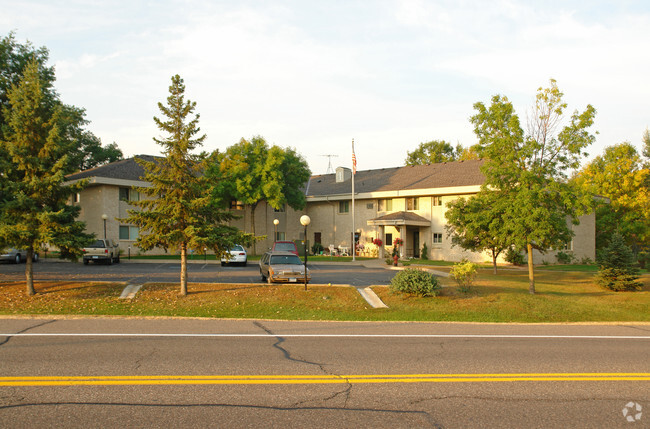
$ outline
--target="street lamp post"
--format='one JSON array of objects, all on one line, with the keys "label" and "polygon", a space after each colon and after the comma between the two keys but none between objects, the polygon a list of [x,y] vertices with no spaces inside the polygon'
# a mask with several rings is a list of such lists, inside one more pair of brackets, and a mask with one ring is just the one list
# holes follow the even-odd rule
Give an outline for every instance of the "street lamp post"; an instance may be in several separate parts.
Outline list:
[{"label": "street lamp post", "polygon": [[106,222],[108,218],[109,217],[105,214],[102,214],[103,223],[104,235],[104,239],[108,238],[107,237],[106,228]]},{"label": "street lamp post", "polygon": [[310,223],[311,218],[307,215],[303,215],[300,219],[300,223],[304,226],[304,250],[305,254],[304,265],[304,284],[305,292],[307,289],[307,261],[308,257],[307,240],[307,227]]},{"label": "street lamp post", "polygon": [[274,242],[277,241],[277,228],[279,224],[279,220],[278,219],[274,219],[273,221],[274,227]]}]

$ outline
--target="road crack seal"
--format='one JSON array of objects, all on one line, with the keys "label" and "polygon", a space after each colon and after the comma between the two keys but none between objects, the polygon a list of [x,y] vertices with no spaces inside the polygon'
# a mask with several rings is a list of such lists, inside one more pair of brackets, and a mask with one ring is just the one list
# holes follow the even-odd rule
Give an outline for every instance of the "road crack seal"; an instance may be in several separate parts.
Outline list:
[{"label": "road crack seal", "polygon": [[[19,334],[21,334],[33,329],[49,324],[56,322],[58,320],[54,319],[56,320],[49,320],[29,327],[22,330],[18,332],[14,333],[14,335]],[[2,346],[9,342],[13,337],[14,336],[6,336],[4,340],[0,341],[0,346]]]},{"label": "road crack seal", "polygon": [[[282,337],[275,334],[268,328],[258,321],[254,321],[253,324],[261,329],[268,334],[274,336],[277,341],[273,345],[273,347],[281,351],[286,359],[298,363],[317,366],[322,373],[324,374],[333,376],[345,381],[346,385],[346,388],[331,395],[323,399],[325,401],[329,401],[335,399],[341,395],[345,395],[343,408],[346,408],[351,393],[352,385],[349,381],[349,379],[341,375],[333,373],[325,368],[323,364],[316,362],[307,361],[307,360],[300,357],[293,357],[291,353],[281,344],[285,342],[285,338]],[[292,405],[295,407],[299,407],[306,403],[314,401],[313,399],[298,402]]]}]

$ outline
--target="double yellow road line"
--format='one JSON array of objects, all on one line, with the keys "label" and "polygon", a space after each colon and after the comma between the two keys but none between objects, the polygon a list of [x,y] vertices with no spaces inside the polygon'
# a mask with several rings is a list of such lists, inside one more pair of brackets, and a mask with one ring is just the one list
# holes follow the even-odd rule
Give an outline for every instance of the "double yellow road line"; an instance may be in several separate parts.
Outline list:
[{"label": "double yellow road line", "polygon": [[521,373],[509,374],[409,374],[383,375],[200,375],[166,376],[54,376],[0,377],[0,387],[17,386],[88,386],[111,385],[247,385],[254,384],[261,385],[284,384],[335,384],[348,383],[352,384],[369,383],[439,383],[494,382],[567,381],[650,381],[650,373]]}]

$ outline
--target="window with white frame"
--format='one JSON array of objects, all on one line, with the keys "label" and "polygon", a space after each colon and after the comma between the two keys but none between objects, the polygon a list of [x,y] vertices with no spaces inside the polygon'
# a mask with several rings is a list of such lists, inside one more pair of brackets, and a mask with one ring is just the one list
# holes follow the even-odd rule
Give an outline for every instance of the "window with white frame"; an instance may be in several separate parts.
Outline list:
[{"label": "window with white frame", "polygon": [[339,213],[349,213],[350,209],[350,201],[340,201],[339,204]]},{"label": "window with white frame", "polygon": [[442,197],[438,196],[434,196],[432,199],[432,205],[435,206],[442,206]]},{"label": "window with white frame", "polygon": [[443,234],[441,233],[433,233],[432,241],[434,244],[438,244],[442,243],[443,239]]}]

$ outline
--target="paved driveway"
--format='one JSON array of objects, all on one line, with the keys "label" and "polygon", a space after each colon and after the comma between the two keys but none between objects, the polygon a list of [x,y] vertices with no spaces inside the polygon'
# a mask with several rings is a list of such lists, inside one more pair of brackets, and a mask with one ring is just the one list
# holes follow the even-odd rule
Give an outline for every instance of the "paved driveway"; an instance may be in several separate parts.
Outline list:
[{"label": "paved driveway", "polygon": [[[180,274],[180,262],[139,262],[123,260],[122,263],[113,265],[72,263],[48,260],[42,260],[34,265],[34,277],[36,281],[40,280],[121,281],[137,284],[155,281],[162,282],[178,282]],[[312,274],[312,284],[347,284],[355,286],[388,285],[396,272],[382,268],[377,262],[375,267],[369,267],[358,264],[337,265],[326,263],[308,264]],[[232,283],[261,283],[257,262],[251,262],[247,267],[235,266],[222,267],[217,263],[204,263],[200,260],[188,264],[189,282]],[[24,280],[25,264],[0,264],[0,281]]]}]

